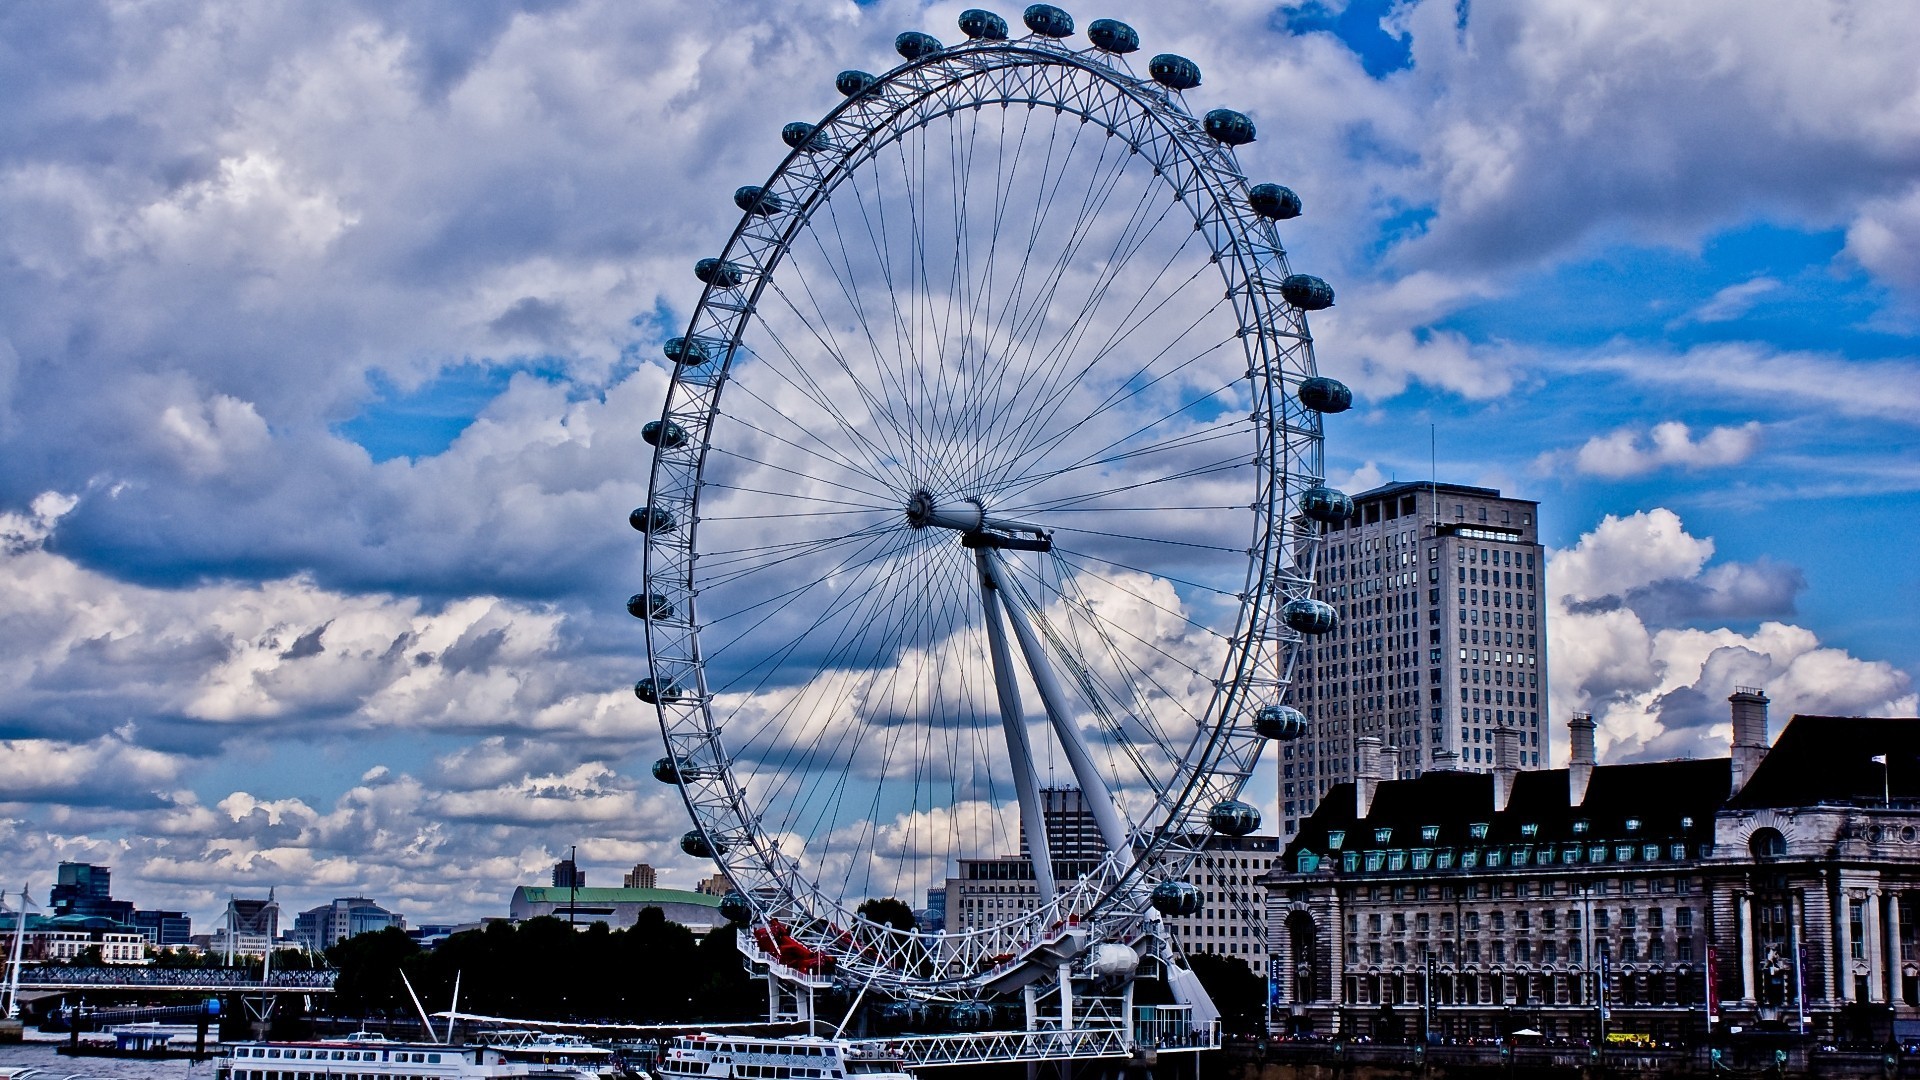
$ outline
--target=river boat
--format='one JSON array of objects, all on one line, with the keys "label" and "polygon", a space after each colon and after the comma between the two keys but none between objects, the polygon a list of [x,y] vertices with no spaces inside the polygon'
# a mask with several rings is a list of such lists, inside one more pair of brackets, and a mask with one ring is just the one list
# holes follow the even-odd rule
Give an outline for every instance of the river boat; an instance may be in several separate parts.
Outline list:
[{"label": "river boat", "polygon": [[215,1080],[604,1080],[610,1074],[612,1054],[590,1055],[584,1051],[554,1047],[547,1052],[507,1046],[394,1041],[374,1033],[354,1033],[342,1038],[307,1041],[244,1041],[227,1044],[216,1066]]},{"label": "river boat", "polygon": [[775,1039],[725,1035],[699,1034],[674,1038],[663,1050],[653,1070],[658,1080],[845,1080],[851,1076],[869,1080],[913,1080],[900,1058],[872,1045],[808,1036],[797,1036]]}]

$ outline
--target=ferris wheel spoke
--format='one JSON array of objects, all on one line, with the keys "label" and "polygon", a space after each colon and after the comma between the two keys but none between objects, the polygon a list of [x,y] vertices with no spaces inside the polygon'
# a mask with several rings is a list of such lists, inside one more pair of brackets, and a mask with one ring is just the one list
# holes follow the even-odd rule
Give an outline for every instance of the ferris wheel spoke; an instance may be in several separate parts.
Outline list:
[{"label": "ferris wheel spoke", "polygon": [[866,526],[856,530],[831,536],[781,541],[771,543],[710,550],[700,555],[700,566],[703,574],[712,574],[718,569],[738,565],[769,555],[787,556],[795,553],[806,554],[836,546],[893,527],[894,523],[889,521]]},{"label": "ferris wheel spoke", "polygon": [[[1090,317],[1099,299],[1104,298],[1109,283],[1116,280],[1129,255],[1164,221],[1173,207],[1180,205],[1177,199],[1172,201],[1152,223],[1143,229],[1144,215],[1153,205],[1153,190],[1148,186],[1136,201],[1105,260],[1106,270],[1097,278],[1079,312],[1065,322],[1065,334],[1081,333],[1092,321]],[[1035,372],[1031,370],[1023,374],[1022,383],[1015,395],[1032,401],[1047,397],[1046,388],[1029,392]],[[1057,360],[1056,368],[1063,368],[1074,352],[1073,348],[1061,347],[1049,351]],[[1169,258],[1170,265],[1185,248],[1188,236]],[[1108,196],[1116,185],[1108,184],[1107,191]],[[1140,230],[1138,240],[1134,241],[1136,230]],[[1123,157],[1118,164],[1123,167],[1126,163]],[[1104,209],[1104,198],[1097,209]],[[1057,273],[1053,276],[1057,282],[1061,276]],[[1017,424],[1009,430],[1021,430]]]},{"label": "ferris wheel spoke", "polygon": [[1023,513],[1038,514],[1084,503],[1112,495],[1131,492],[1163,484],[1172,483],[1244,468],[1251,468],[1255,465],[1244,454],[1186,469],[1170,474],[1063,497],[1057,501],[1046,501],[1023,507]]},{"label": "ferris wheel spoke", "polygon": [[[1036,628],[1047,655],[1066,675],[1069,684],[1075,687],[1086,714],[1105,735],[1110,765],[1115,747],[1131,763],[1134,776],[1119,778],[1115,784],[1096,783],[1090,790],[1100,791],[1111,802],[1116,793],[1144,784],[1157,798],[1164,793],[1164,781],[1147,762],[1135,740],[1152,730],[1147,726],[1130,735],[1113,710],[1117,703],[1124,709],[1136,695],[1123,691],[1117,695],[1094,670],[1084,647],[1050,615],[1046,604],[1033,592],[1036,587],[1071,611],[1071,600],[1027,567],[1008,575],[1008,602]],[[1080,752],[1087,755],[1086,763],[1074,762],[1075,773],[1084,787],[1088,786],[1083,770],[1091,766],[1097,769],[1089,746],[1073,730]],[[1125,809],[1115,805],[1115,812],[1127,817]],[[1126,668],[1117,669],[1124,680]],[[1062,735],[1063,748],[1069,740]]]},{"label": "ferris wheel spoke", "polygon": [[[1011,431],[1026,430],[1032,414],[1054,396],[1053,382],[1058,372],[1066,369],[1077,351],[1071,345],[1092,323],[1092,314],[1112,281],[1116,280],[1126,261],[1125,256],[1133,231],[1142,221],[1141,214],[1152,206],[1151,188],[1143,192],[1105,260],[1106,270],[1096,280],[1080,310],[1066,320],[1059,347],[1048,350],[1029,349],[1029,354],[1052,358],[1049,362],[1025,370],[1012,396],[1015,400],[1026,399],[1031,405],[1025,417],[1010,412],[999,420]],[[1164,209],[1161,215],[1141,236],[1142,243],[1179,203],[1176,199]],[[1063,278],[1064,259],[1051,278],[1057,283]],[[1168,258],[1171,264],[1186,249],[1183,244]],[[1097,353],[1082,370],[1089,370],[1101,359]],[[1079,249],[1077,244],[1066,255],[1070,258]],[[994,470],[990,468],[985,472],[990,476]]]},{"label": "ferris wheel spoke", "polygon": [[[996,493],[996,503],[1007,502],[1021,498],[1040,486],[1084,469],[1109,467],[1118,464],[1141,461],[1156,454],[1188,451],[1197,446],[1230,438],[1243,438],[1253,435],[1256,430],[1252,420],[1237,418],[1227,423],[1194,429],[1118,453],[1108,453],[1113,449],[1194,408],[1207,403],[1215,394],[1188,402],[1180,411],[1156,418],[1146,425],[1089,452],[1086,457],[1043,472],[1031,472],[1006,481],[1006,487]],[[1020,504],[1014,502],[1008,509],[1018,509]]]},{"label": "ferris wheel spoke", "polygon": [[[858,441],[876,468],[884,471],[886,461],[901,461],[906,455],[904,444],[908,438],[901,421],[883,401],[877,397],[855,371],[829,330],[825,331],[805,316],[784,289],[775,284],[771,290],[834,361],[834,366],[847,376],[861,402],[875,422],[875,437],[890,431],[896,441],[871,439],[842,409],[831,392],[814,377],[810,366],[797,355],[770,323],[763,323],[766,333],[786,359],[792,370],[786,371],[768,362],[763,354],[755,354],[768,369],[826,413],[842,430]],[[810,282],[801,274],[795,274],[809,298],[819,310]],[[869,347],[878,348],[868,336]]]},{"label": "ferris wheel spoke", "polygon": [[[757,612],[768,616],[776,614],[796,598],[833,576],[861,566],[875,557],[885,557],[888,549],[883,548],[880,555],[861,558],[878,541],[885,540],[893,529],[868,531],[853,538],[856,542],[854,551],[825,574],[773,594],[729,612],[707,619],[705,625],[711,627]],[[839,541],[824,541],[811,545],[806,552],[789,554],[779,559],[765,561],[748,568],[733,571],[716,579],[702,581],[702,591],[710,592],[737,584],[745,578],[797,560],[805,555],[827,550],[838,545]],[[709,660],[719,656],[721,649],[706,654]],[[776,603],[780,605],[769,611],[761,611]],[[894,544],[905,542],[896,536]]]},{"label": "ferris wheel spoke", "polygon": [[837,489],[848,494],[865,496],[881,504],[891,501],[893,497],[890,493],[879,492],[829,477],[786,467],[746,453],[715,447],[713,452],[721,457],[755,466],[762,469],[799,479],[811,481]]},{"label": "ferris wheel spoke", "polygon": [[[1049,367],[1065,361],[1071,350],[1064,348],[1044,350],[1039,347],[1041,320],[1045,319],[1066,277],[1066,270],[1092,236],[1087,224],[1090,218],[1098,216],[1118,186],[1114,181],[1127,162],[1125,153],[1110,167],[1116,171],[1105,174],[1106,152],[1114,143],[1107,139],[1095,168],[1096,180],[1083,200],[1073,227],[1073,238],[1045,269],[1040,293],[1027,314],[1014,323],[1009,333],[1012,340],[1025,343],[1022,352],[1025,364],[1011,391],[995,400],[1017,400],[1030,396],[1036,379]],[[999,428],[1011,422],[1012,410],[1001,409],[987,426],[986,445],[994,445]],[[1141,197],[1129,219],[1128,229],[1142,207],[1150,203],[1150,187]],[[1032,256],[1032,237],[1020,272],[1023,279]],[[1061,333],[1062,342],[1074,330],[1074,322],[1070,317]],[[1118,274],[1118,267],[1109,265],[1106,275]],[[1116,247],[1123,245],[1127,230],[1123,229]],[[1045,212],[1051,213],[1050,203]]]},{"label": "ferris wheel spoke", "polygon": [[1169,574],[1163,571],[1149,570],[1135,565],[1085,551],[1065,547],[1056,543],[1053,550],[1068,559],[1080,559],[1151,577],[1156,577],[1176,585],[1213,594],[1224,598],[1241,599],[1238,592],[1225,590],[1216,586]]},{"label": "ferris wheel spoke", "polygon": [[[838,262],[817,230],[807,231],[854,318],[858,320],[860,335],[876,368],[872,382],[883,392],[876,394],[874,386],[856,372],[846,351],[821,342],[877,421],[884,422],[896,439],[889,456],[895,461],[910,462],[912,437],[903,419],[894,411],[889,397],[894,376],[884,361],[887,354],[875,336],[846,239],[848,231],[840,226],[837,200],[829,199],[825,204],[839,254]],[[815,338],[832,334],[832,321],[826,314],[800,260],[795,261],[792,275],[799,278],[820,319],[817,325],[807,319],[775,283],[773,289]],[[849,181],[849,196],[857,203],[861,197],[857,185]]]},{"label": "ferris wheel spoke", "polygon": [[[733,392],[745,395],[765,408],[764,416],[779,417],[807,438],[806,444],[787,438],[735,411],[722,411],[722,416],[770,439],[819,461],[857,474],[883,486],[888,482],[880,473],[881,467],[871,461],[863,465],[842,454],[813,431],[740,380],[735,380]],[[871,444],[862,443],[864,447],[871,448]]]},{"label": "ferris wheel spoke", "polygon": [[1224,296],[1198,315],[1187,327],[1125,378],[1115,380],[1115,385],[1100,402],[1064,429],[1045,438],[1040,437],[1093,369],[1128,338],[1118,337],[1103,345],[1072,380],[1049,397],[1050,405],[1024,428],[1030,435],[1013,453],[1004,456],[1007,464],[995,472],[995,481],[1001,481],[1023,462],[1038,458],[1094,420],[1130,401],[1139,399],[1168,379],[1210,358],[1218,351],[1236,342],[1238,333],[1193,353],[1167,371],[1148,376],[1159,362],[1173,353],[1200,324],[1211,319],[1226,302]]},{"label": "ferris wheel spoke", "polygon": [[[752,694],[762,694],[787,660],[820,628],[837,621],[839,628],[822,653],[821,668],[827,670],[840,663],[858,668],[857,654],[876,656],[891,648],[899,622],[914,615],[909,606],[894,603],[890,615],[882,608],[895,593],[901,577],[909,572],[909,562],[899,559],[902,548],[896,544],[883,559],[867,565],[886,567],[883,573],[864,589],[827,606],[815,619],[774,654],[779,662],[770,663]],[[832,697],[815,697],[805,716],[795,715],[804,698],[797,694],[767,718],[761,729],[771,736],[783,733],[791,721],[800,720],[802,729],[811,726],[815,733],[812,741],[804,746],[792,745],[780,760],[771,764],[775,776],[797,768],[796,761],[837,762],[857,732],[850,724],[839,729],[832,748],[823,742],[834,726],[820,721],[823,708],[828,716],[846,707],[858,690],[855,680],[845,679]],[[798,801],[782,823],[782,828],[793,828],[806,805]],[[827,826],[818,819],[812,824],[815,832]],[[866,643],[877,636],[880,643],[869,650]]]}]

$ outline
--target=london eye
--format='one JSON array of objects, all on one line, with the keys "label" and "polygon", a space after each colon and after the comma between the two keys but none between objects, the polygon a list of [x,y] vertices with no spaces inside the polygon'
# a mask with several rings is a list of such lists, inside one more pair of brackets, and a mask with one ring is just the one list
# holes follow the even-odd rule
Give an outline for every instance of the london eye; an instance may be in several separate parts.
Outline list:
[{"label": "london eye", "polygon": [[[1044,3],[1027,8],[1020,28],[981,9],[964,12],[955,41],[902,32],[890,70],[839,72],[833,109],[766,135],[781,157],[769,176],[731,192],[739,223],[691,273],[699,295],[684,331],[664,345],[673,373],[660,413],[642,432],[653,449],[648,500],[630,518],[644,537],[644,583],[628,607],[644,624],[647,667],[634,692],[658,717],[667,747],[654,775],[679,787],[692,820],[681,847],[715,862],[733,885],[726,903],[778,968],[893,1002],[977,1004],[1041,982],[1107,974],[1166,954],[1165,917],[1191,914],[1200,901],[1182,877],[1213,836],[1253,833],[1261,817],[1243,793],[1265,743],[1303,735],[1310,719],[1286,697],[1296,652],[1335,622],[1333,609],[1311,595],[1321,524],[1351,513],[1351,500],[1323,484],[1322,416],[1348,407],[1347,388],[1317,374],[1305,314],[1333,302],[1325,282],[1291,269],[1277,228],[1302,210],[1291,190],[1243,176],[1233,150],[1257,136],[1252,119],[1227,107],[1202,112],[1199,65],[1169,53],[1142,60],[1133,28],[1099,19],[1078,36],[1068,13]],[[971,859],[1023,865],[1017,884],[929,930],[869,917],[868,900],[923,897]],[[1049,836],[1041,806],[1050,789],[1077,788],[1093,829],[1084,837]]]}]

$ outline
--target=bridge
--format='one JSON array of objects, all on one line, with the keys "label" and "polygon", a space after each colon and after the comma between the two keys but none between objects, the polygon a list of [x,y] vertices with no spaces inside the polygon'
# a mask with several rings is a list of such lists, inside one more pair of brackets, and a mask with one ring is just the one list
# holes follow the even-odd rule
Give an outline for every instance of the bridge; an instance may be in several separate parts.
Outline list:
[{"label": "bridge", "polygon": [[19,988],[23,991],[105,990],[267,994],[295,993],[308,994],[333,993],[338,972],[331,970],[276,970],[263,980],[257,972],[234,968],[162,968],[128,965],[72,966],[48,965],[25,965],[20,969]]}]

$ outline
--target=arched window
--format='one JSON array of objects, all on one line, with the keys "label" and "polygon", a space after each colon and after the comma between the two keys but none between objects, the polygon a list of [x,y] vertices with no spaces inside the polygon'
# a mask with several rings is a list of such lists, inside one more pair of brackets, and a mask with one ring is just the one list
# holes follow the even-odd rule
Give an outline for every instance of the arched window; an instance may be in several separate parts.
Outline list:
[{"label": "arched window", "polygon": [[1754,831],[1749,837],[1749,849],[1754,858],[1761,861],[1769,861],[1783,857],[1786,853],[1786,843],[1783,835],[1779,830],[1769,827],[1764,827]]}]

